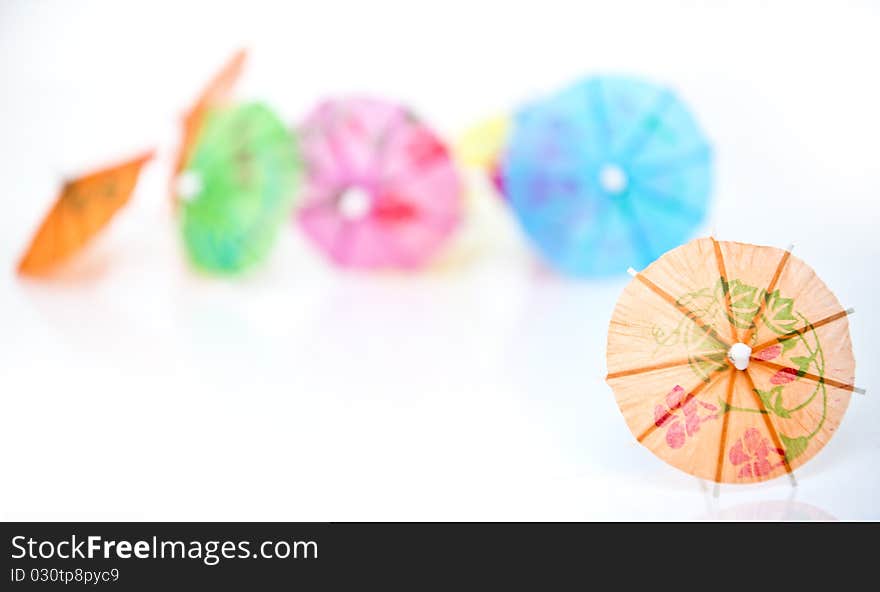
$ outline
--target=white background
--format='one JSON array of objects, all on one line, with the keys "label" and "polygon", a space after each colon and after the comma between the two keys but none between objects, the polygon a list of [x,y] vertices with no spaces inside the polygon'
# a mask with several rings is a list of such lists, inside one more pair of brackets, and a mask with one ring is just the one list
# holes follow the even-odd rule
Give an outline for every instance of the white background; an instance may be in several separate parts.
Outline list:
[{"label": "white background", "polygon": [[[0,1],[0,519],[412,520],[500,519],[880,518],[880,420],[877,291],[880,107],[880,10],[874,2],[741,2],[354,2],[262,4]],[[581,283],[556,277],[539,266],[503,210],[484,198],[457,242],[434,268],[415,276],[349,274],[330,268],[291,227],[264,269],[242,281],[217,280],[193,274],[184,262],[164,190],[180,114],[217,66],[241,43],[253,49],[240,96],[264,98],[293,125],[319,97],[358,90],[410,103],[449,138],[473,123],[588,73],[629,72],[670,84],[688,101],[717,148],[717,188],[710,223],[720,238],[783,246],[791,242],[856,314],[851,320],[859,383],[869,394],[854,398],[839,432],[822,453],[799,471],[800,486],[793,491],[784,479],[756,486],[724,486],[717,500],[695,479],[670,468],[634,442],[603,379],[605,332],[616,299],[626,280]],[[13,267],[63,178],[152,146],[160,156],[146,171],[131,204],[60,280],[50,283],[17,280]]]}]

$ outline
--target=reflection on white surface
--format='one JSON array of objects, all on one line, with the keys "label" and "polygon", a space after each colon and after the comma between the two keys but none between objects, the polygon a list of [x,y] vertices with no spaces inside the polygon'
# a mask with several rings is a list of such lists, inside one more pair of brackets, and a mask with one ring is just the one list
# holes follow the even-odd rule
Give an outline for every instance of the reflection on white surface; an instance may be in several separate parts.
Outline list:
[{"label": "reflection on white surface", "polygon": [[704,520],[735,521],[837,521],[835,517],[821,509],[807,503],[791,500],[772,500],[768,501],[751,502],[717,509],[700,518]]},{"label": "reflection on white surface", "polygon": [[[834,521],[838,519],[828,512],[812,504],[797,500],[797,487],[792,487],[788,495],[784,498],[772,498],[742,503],[727,503],[723,497],[713,495],[706,498],[707,511],[698,517],[699,520],[727,521],[794,521],[798,522],[815,521]],[[708,495],[708,487],[702,486],[703,493]]]}]

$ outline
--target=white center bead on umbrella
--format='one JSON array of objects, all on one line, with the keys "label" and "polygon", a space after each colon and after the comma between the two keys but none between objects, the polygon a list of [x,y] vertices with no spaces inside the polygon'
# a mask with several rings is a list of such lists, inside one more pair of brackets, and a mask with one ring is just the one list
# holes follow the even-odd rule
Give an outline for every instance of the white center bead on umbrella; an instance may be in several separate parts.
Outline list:
[{"label": "white center bead on umbrella", "polygon": [[628,184],[627,174],[618,165],[612,164],[606,164],[601,169],[599,175],[599,180],[602,187],[605,191],[611,194],[620,194],[625,190]]},{"label": "white center bead on umbrella", "polygon": [[352,187],[345,190],[339,198],[337,206],[339,213],[345,218],[351,220],[359,219],[363,217],[369,212],[371,205],[371,200],[370,196],[364,189],[357,187]]},{"label": "white center bead on umbrella", "polygon": [[748,345],[741,343],[736,343],[731,346],[728,352],[728,358],[738,370],[744,370],[748,368],[750,358],[752,351]]},{"label": "white center bead on umbrella", "polygon": [[203,191],[203,184],[201,176],[197,171],[184,171],[177,177],[176,186],[177,196],[184,201],[189,201],[193,199]]}]

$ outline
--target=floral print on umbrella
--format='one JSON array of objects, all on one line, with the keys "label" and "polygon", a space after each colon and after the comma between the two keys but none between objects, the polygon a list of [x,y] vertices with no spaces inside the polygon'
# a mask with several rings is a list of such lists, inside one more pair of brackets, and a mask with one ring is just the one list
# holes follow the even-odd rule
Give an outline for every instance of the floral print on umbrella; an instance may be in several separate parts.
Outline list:
[{"label": "floral print on umbrella", "polygon": [[[691,398],[687,398],[684,390],[680,385],[676,385],[665,397],[665,405],[657,404],[654,410],[654,420],[657,427],[667,427],[665,439],[669,447],[676,449],[683,447],[687,438],[692,436],[698,432],[702,423],[717,418],[717,406]],[[707,415],[700,417],[699,412],[701,407],[709,411]],[[676,415],[680,410],[682,414]]]},{"label": "floral print on umbrella", "polygon": [[768,438],[762,436],[757,428],[748,428],[729,450],[728,457],[731,463],[738,468],[737,478],[766,477],[775,469],[784,465],[785,451],[772,446]]}]

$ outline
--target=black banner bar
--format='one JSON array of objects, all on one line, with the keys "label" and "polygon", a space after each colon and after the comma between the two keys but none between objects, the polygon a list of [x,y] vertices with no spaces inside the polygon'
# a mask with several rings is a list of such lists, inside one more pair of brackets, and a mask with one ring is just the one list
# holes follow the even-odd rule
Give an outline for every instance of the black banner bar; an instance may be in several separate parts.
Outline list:
[{"label": "black banner bar", "polygon": [[416,590],[441,582],[459,589],[481,582],[488,585],[535,583],[539,589],[570,588],[565,583],[601,581],[642,582],[650,587],[671,581],[702,581],[706,577],[726,579],[740,577],[765,584],[773,577],[781,577],[787,588],[802,580],[815,584],[814,568],[819,559],[829,575],[871,567],[870,552],[878,532],[878,523],[822,524],[743,524],[695,523],[691,524],[583,523],[576,524],[436,523],[419,524],[283,523],[0,523],[3,541],[1,590],[65,589],[85,587],[98,590],[225,589],[317,589],[384,585]]}]

